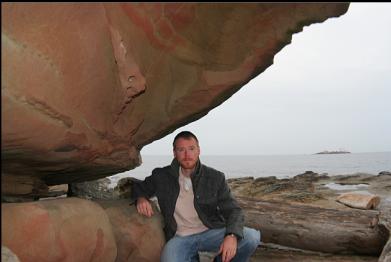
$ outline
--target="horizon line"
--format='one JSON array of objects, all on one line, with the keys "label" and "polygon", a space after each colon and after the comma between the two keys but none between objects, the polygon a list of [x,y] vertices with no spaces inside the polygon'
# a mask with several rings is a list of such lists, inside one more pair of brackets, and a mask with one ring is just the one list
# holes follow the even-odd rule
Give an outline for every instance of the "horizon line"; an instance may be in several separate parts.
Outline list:
[{"label": "horizon line", "polygon": [[[297,155],[329,155],[327,154],[318,154],[318,152],[316,153],[286,153],[266,154],[247,154],[249,153],[243,154],[201,154],[200,157],[205,156],[278,156]],[[347,153],[348,155],[355,154],[359,154],[378,153],[391,153],[391,149],[390,151],[381,151],[361,152],[353,152]],[[174,156],[171,154],[141,154],[141,151],[140,154],[142,156]],[[345,155],[347,154],[343,154],[341,155]]]}]

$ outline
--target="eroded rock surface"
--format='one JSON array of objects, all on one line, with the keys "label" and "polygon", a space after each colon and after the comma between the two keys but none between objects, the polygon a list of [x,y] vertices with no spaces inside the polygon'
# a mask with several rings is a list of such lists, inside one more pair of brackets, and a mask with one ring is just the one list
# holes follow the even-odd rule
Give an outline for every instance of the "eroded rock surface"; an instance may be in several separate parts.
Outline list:
[{"label": "eroded rock surface", "polygon": [[129,200],[103,200],[95,201],[103,207],[111,222],[116,241],[118,251],[117,253],[116,262],[138,261],[149,262],[155,262],[160,261],[160,256],[165,240],[163,229],[163,218],[153,204],[155,215],[150,218],[147,218],[137,213],[135,205],[129,205],[130,201]]},{"label": "eroded rock surface", "polygon": [[[289,179],[278,179],[274,177],[267,177],[254,179],[253,177],[230,179],[228,181],[234,195],[238,197],[249,197],[261,201],[275,201],[275,207],[279,207],[283,203],[288,203],[293,206],[303,207],[303,210],[308,207],[320,208],[344,212],[363,212],[363,210],[353,208],[337,202],[339,196],[347,192],[354,192],[362,194],[367,193],[378,196],[380,200],[379,206],[373,207],[375,211],[369,210],[364,212],[378,212],[378,216],[373,222],[378,225],[380,242],[384,243],[390,238],[383,248],[380,257],[376,256],[366,256],[355,254],[346,255],[325,253],[301,250],[284,247],[275,247],[267,245],[262,245],[257,251],[251,259],[251,261],[344,261],[387,261],[390,256],[391,230],[391,174],[388,172],[381,172],[377,175],[359,173],[348,175],[329,176],[326,174],[319,174],[309,171]],[[279,225],[277,221],[282,218],[282,221],[288,217],[281,214],[276,216],[272,223],[264,228],[264,241],[267,241],[265,236],[275,224]],[[315,215],[303,211],[304,216],[308,216],[308,225],[316,220]],[[333,233],[336,240],[337,234],[347,234],[349,228],[348,227]],[[308,233],[304,226],[298,236]],[[264,208],[263,211],[268,214],[272,212],[270,208]],[[284,239],[288,239],[288,234],[282,233]],[[329,241],[322,246],[328,246],[331,241]],[[285,227],[284,231],[289,232],[288,227]],[[351,244],[356,240],[352,239],[348,244]],[[326,234],[320,239],[326,239]],[[361,235],[365,229],[359,231]],[[259,215],[255,219],[261,219]],[[348,220],[344,219],[340,224]],[[278,234],[275,231],[273,237]],[[336,230],[336,226],[331,230]]]},{"label": "eroded rock surface", "polygon": [[278,179],[275,177],[260,177],[255,179],[251,177],[229,179],[228,182],[234,194],[241,197],[247,197],[264,201],[282,201],[288,203],[311,205],[324,208],[343,209],[348,210],[352,208],[342,204],[337,201],[342,194],[349,192],[365,193],[366,192],[379,197],[380,202],[375,209],[382,210],[391,210],[391,174],[382,172],[377,175],[362,173],[347,175],[328,176],[327,174],[319,174],[311,171],[307,171],[292,178],[282,179]]},{"label": "eroded rock surface", "polygon": [[62,199],[39,201],[34,202],[2,204],[1,208],[2,238],[2,244],[9,248],[22,261],[39,261],[43,262],[62,261],[99,261],[103,262],[114,261],[117,255],[117,248],[109,217],[99,205],[91,201],[75,198]]},{"label": "eroded rock surface", "polygon": [[66,198],[20,203],[2,203],[2,256],[3,261],[40,261],[45,262],[68,261],[73,262],[96,261],[108,262],[137,261],[152,262],[159,261],[161,250],[165,242],[162,223],[162,217],[154,205],[156,215],[151,218],[147,218],[138,214],[134,205],[130,206],[130,200],[104,200],[94,201],[77,198]]},{"label": "eroded rock surface", "polygon": [[[97,179],[134,168],[142,163],[139,153],[143,146],[170,133],[179,127],[200,118],[230,97],[245,84],[272,64],[274,55],[290,42],[293,33],[300,32],[304,26],[344,14],[348,8],[349,3],[287,3],[283,4],[261,3],[232,4],[198,3],[24,3],[2,3],[2,178],[13,191],[8,194],[20,195],[45,193],[45,185],[65,184]],[[44,185],[39,188],[18,187],[25,182],[29,185]]]},{"label": "eroded rock surface", "polygon": [[250,262],[379,262],[379,258],[375,256],[344,255],[339,254],[339,255],[327,253],[317,252],[310,251],[291,248],[270,244],[264,244],[259,246],[253,255],[250,259]]}]

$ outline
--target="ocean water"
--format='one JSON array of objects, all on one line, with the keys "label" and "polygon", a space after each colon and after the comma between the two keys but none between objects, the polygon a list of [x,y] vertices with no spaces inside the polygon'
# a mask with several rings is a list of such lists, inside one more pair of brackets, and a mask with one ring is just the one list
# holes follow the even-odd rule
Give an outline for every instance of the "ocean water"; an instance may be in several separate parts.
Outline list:
[{"label": "ocean water", "polygon": [[[260,177],[275,176],[278,178],[288,178],[308,171],[312,171],[320,174],[325,173],[329,175],[342,175],[358,173],[367,173],[375,175],[382,171],[387,171],[391,172],[391,152],[382,152],[380,153],[367,153],[304,155],[263,155],[257,156],[253,155],[249,156],[200,156],[201,162],[223,172],[227,178],[234,178],[250,176],[255,178]],[[151,174],[152,170],[156,167],[162,167],[170,164],[172,160],[172,156],[156,156],[146,155],[141,157],[143,161],[142,165],[132,170],[109,177],[114,185],[120,178],[127,177],[134,177],[139,179],[143,179]]]}]

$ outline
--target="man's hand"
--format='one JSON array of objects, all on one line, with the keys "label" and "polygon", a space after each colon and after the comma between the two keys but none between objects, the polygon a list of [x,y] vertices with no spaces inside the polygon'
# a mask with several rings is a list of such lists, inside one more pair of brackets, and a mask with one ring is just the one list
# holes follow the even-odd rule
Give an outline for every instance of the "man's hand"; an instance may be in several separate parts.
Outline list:
[{"label": "man's hand", "polygon": [[147,217],[151,217],[154,214],[153,211],[152,207],[150,203],[147,199],[143,197],[139,197],[137,200],[137,209],[138,213],[139,213]]},{"label": "man's hand", "polygon": [[222,262],[228,262],[236,255],[237,247],[237,239],[235,236],[227,235],[224,239],[224,240],[220,247],[219,254],[221,253],[222,258]]}]

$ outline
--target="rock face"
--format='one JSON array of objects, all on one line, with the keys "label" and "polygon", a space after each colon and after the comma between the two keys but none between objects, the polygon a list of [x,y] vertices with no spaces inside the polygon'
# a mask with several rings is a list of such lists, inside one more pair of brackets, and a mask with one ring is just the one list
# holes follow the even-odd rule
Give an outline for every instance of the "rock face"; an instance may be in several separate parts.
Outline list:
[{"label": "rock face", "polygon": [[165,239],[163,231],[163,218],[155,207],[155,215],[150,218],[147,218],[138,214],[135,205],[129,206],[129,200],[112,200],[110,201],[97,201],[104,209],[110,219],[115,237],[118,251],[117,253],[116,262],[136,261],[151,262],[160,261],[160,256],[162,248],[165,243]]},{"label": "rock face", "polygon": [[93,201],[76,198],[67,198],[34,202],[2,204],[2,261],[28,261],[56,262],[61,261],[77,262],[92,261],[110,262],[135,261],[154,262],[160,260],[160,253],[165,241],[162,222],[162,217],[154,206],[156,215],[150,218],[146,218],[138,214],[134,205],[130,206],[128,200],[105,200]]},{"label": "rock face", "polygon": [[301,31],[304,26],[344,14],[348,8],[348,3],[245,4],[157,3],[150,4],[118,3],[93,3],[89,4],[65,3],[2,3],[2,180],[8,194],[24,196],[45,194],[48,185],[65,184],[96,179],[135,168],[141,163],[140,151],[143,146],[170,133],[179,127],[200,118],[230,97],[245,84],[272,64],[274,55],[291,41],[292,34]]},{"label": "rock face", "polygon": [[2,244],[14,252],[21,261],[76,261],[100,261],[104,262],[109,261],[114,261],[117,254],[117,248],[111,224],[107,215],[101,207],[91,201],[74,198],[69,198],[65,199],[61,199],[24,203],[18,203],[2,204]]}]

